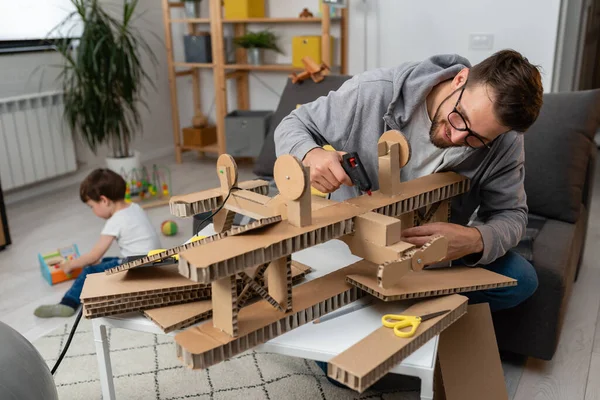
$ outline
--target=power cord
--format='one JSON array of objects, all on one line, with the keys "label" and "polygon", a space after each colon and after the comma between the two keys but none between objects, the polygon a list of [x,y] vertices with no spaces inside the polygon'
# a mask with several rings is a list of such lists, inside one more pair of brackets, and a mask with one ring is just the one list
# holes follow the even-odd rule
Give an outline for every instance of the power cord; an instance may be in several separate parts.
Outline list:
[{"label": "power cord", "polygon": [[51,374],[54,375],[59,366],[67,351],[71,342],[76,329],[82,316],[83,308],[82,306],[72,327],[67,341],[64,348],[54,366],[51,371]]},{"label": "power cord", "polygon": [[199,223],[197,232],[196,232],[195,236],[198,236],[200,231],[203,227],[202,225],[208,220],[214,217],[224,206],[231,194],[233,190],[233,189],[240,190],[242,189],[236,186],[232,186],[229,190],[227,195],[224,200],[222,204],[209,215],[206,217]]}]

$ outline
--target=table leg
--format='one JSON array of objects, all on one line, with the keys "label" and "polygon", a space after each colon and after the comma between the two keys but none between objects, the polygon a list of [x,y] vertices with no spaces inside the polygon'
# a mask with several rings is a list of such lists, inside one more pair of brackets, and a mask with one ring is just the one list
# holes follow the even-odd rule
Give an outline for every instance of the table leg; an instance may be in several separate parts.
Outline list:
[{"label": "table leg", "polygon": [[434,392],[433,388],[434,378],[434,371],[433,369],[430,371],[426,371],[429,373],[421,374],[421,385],[420,400],[433,400]]},{"label": "table leg", "polygon": [[99,377],[101,386],[102,394],[104,400],[115,400],[116,398],[115,394],[112,370],[110,356],[109,344],[107,339],[106,326],[101,324],[96,321],[93,321],[93,331],[99,370]]}]

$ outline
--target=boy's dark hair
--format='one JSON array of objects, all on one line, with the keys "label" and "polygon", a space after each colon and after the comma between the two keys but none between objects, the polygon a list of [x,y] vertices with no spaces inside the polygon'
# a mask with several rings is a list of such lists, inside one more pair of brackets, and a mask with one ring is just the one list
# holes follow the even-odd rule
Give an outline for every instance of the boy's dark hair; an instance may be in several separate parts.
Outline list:
[{"label": "boy's dark hair", "polygon": [[126,183],[122,176],[109,169],[100,168],[93,171],[84,179],[80,186],[80,197],[82,202],[86,203],[88,200],[99,201],[101,196],[104,196],[110,200],[115,201],[119,201],[124,199],[126,190]]},{"label": "boy's dark hair", "polygon": [[494,110],[496,117],[502,125],[524,133],[536,120],[543,102],[543,88],[540,73],[537,66],[532,65],[526,58],[516,51],[508,49],[499,51],[471,68],[468,77],[469,84],[474,83],[488,85],[493,89],[495,95]]}]

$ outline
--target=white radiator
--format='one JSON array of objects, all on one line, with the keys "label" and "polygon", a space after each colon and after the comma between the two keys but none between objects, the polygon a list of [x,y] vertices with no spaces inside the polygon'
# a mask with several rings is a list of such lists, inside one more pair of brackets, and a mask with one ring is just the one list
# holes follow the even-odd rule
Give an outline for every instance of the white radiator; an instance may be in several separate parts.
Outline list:
[{"label": "white radiator", "polygon": [[62,175],[76,170],[76,162],[74,145],[72,135],[68,126],[62,119],[63,105],[62,92],[44,92],[31,95],[0,99],[0,180],[3,190],[13,189]]}]

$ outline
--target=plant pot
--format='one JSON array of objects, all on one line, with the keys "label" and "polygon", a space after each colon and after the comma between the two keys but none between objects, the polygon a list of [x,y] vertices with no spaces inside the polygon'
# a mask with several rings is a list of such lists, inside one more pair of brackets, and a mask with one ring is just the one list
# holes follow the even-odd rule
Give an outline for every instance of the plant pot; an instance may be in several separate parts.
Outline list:
[{"label": "plant pot", "polygon": [[130,157],[117,158],[107,157],[106,160],[107,167],[113,171],[123,176],[130,175],[134,169],[141,169],[140,154],[138,151],[134,151],[134,155]]},{"label": "plant pot", "polygon": [[247,51],[248,64],[253,65],[261,65],[263,64],[262,59],[263,54],[261,48],[248,48]]},{"label": "plant pot", "polygon": [[185,14],[187,18],[200,18],[200,0],[195,0],[197,1],[184,1],[184,6]]}]

